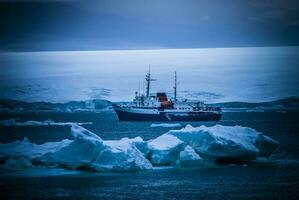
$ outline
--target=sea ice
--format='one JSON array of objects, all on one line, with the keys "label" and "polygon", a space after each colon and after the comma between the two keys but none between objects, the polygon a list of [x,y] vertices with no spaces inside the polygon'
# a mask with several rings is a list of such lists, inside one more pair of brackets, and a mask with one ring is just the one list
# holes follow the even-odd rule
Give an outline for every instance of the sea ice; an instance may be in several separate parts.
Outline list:
[{"label": "sea ice", "polygon": [[41,162],[48,165],[57,165],[66,167],[74,169],[79,168],[83,168],[92,169],[98,171],[130,171],[135,170],[148,169],[152,168],[152,165],[135,146],[134,140],[125,139],[117,141],[103,141],[100,137],[93,133],[77,125],[73,125],[71,129],[72,134],[75,140],[67,146],[55,152],[47,154],[40,158]]},{"label": "sea ice", "polygon": [[152,126],[149,127],[164,127],[168,128],[181,127],[181,124],[177,123],[165,123],[155,124],[156,123],[150,125]]},{"label": "sea ice", "polygon": [[0,120],[0,125],[7,126],[55,126],[66,126],[79,125],[92,124],[92,122],[55,122],[51,120],[37,121],[32,120],[23,122],[18,122],[14,119],[10,119],[6,120]]},{"label": "sea ice", "polygon": [[239,126],[228,126],[217,125],[210,127],[202,126],[195,128],[191,126],[185,126],[187,127],[180,130],[171,130],[163,135],[169,135],[177,137],[179,140],[183,141],[185,145],[189,145],[200,155],[205,158],[215,160],[219,158],[224,158],[226,157],[239,159],[243,161],[250,161],[255,159],[259,156],[268,156],[278,147],[278,142],[274,140],[251,128]]},{"label": "sea ice", "polygon": [[0,160],[2,160],[6,158],[14,158],[25,157],[30,159],[33,158],[37,157],[50,152],[54,152],[59,150],[67,146],[71,143],[71,140],[66,139],[58,142],[50,142],[39,145],[32,143],[25,137],[22,141],[15,141],[11,143],[4,144],[0,144]]},{"label": "sea ice", "polygon": [[218,163],[222,161],[226,162],[231,161],[249,162],[258,158],[270,156],[278,146],[278,142],[267,136],[251,128],[238,126],[224,126],[218,125],[211,127],[202,126],[193,128],[190,124],[180,130],[172,130],[152,140],[145,141],[140,137],[130,139],[126,138],[118,140],[103,140],[97,135],[78,125],[71,126],[72,141],[67,139],[57,142],[50,142],[39,145],[32,143],[27,139],[6,144],[0,144],[0,171],[15,170],[22,170],[26,168],[38,166],[59,167],[74,169],[86,169],[98,171],[130,171],[150,169],[154,166],[198,166],[210,161]]}]

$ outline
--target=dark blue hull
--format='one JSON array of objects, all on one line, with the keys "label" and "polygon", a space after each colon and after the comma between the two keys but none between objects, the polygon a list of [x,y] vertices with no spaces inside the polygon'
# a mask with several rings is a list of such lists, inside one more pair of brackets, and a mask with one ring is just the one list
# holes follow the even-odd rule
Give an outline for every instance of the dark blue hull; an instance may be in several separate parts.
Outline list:
[{"label": "dark blue hull", "polygon": [[159,114],[144,114],[128,112],[121,110],[115,109],[116,112],[118,117],[119,121],[218,121],[222,118],[220,113],[199,112],[195,113],[191,112],[187,115],[181,116],[171,114],[167,114],[162,112]]},{"label": "dark blue hull", "polygon": [[164,115],[160,114],[143,114],[127,112],[119,110],[115,110],[117,114],[119,121],[169,121]]}]

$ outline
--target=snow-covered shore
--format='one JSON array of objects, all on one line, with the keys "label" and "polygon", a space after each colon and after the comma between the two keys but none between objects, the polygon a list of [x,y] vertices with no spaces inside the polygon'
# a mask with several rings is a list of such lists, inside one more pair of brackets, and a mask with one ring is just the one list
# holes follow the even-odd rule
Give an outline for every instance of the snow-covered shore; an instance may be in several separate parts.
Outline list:
[{"label": "snow-covered shore", "polygon": [[81,125],[92,124],[92,122],[57,122],[50,120],[38,121],[32,120],[23,122],[19,122],[15,119],[9,119],[7,120],[0,120],[0,125],[5,126],[64,126]]}]

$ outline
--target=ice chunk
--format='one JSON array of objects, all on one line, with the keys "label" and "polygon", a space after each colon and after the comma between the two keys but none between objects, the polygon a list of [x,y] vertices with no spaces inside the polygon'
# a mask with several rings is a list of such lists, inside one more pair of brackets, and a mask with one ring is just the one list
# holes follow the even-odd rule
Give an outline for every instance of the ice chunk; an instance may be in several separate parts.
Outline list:
[{"label": "ice chunk", "polygon": [[262,156],[269,156],[278,147],[278,142],[269,137],[262,134],[253,129],[239,126],[224,126],[218,125],[211,127],[202,126],[195,128],[189,125],[179,130],[172,130],[154,139],[147,142],[140,137],[130,139],[126,138],[119,140],[113,140],[103,141],[97,134],[93,133],[78,125],[73,125],[71,129],[73,140],[64,140],[57,142],[50,142],[39,145],[32,143],[26,138],[22,141],[17,141],[7,144],[0,144],[0,171],[9,169],[16,170],[20,170],[38,165],[45,166],[65,167],[73,169],[84,168],[97,171],[129,171],[136,170],[151,169],[152,165],[159,166],[166,166],[178,164],[185,166],[198,166],[202,164],[204,158],[207,162],[211,160],[217,163],[222,162],[226,163],[229,162],[240,163],[250,161]]},{"label": "ice chunk", "polygon": [[39,145],[32,143],[26,138],[25,138],[21,141],[16,141],[11,143],[5,144],[0,144],[0,163],[4,163],[0,165],[0,172],[7,171],[17,171],[32,167],[32,161],[33,161],[38,157],[43,156],[43,155],[51,152],[55,152],[67,146],[71,143],[71,140],[63,140],[59,142],[50,142],[43,144]]},{"label": "ice chunk", "polygon": [[145,169],[149,169],[153,166],[151,164],[135,146],[134,142],[137,142],[137,139],[133,140],[125,139],[117,141],[103,141],[100,137],[93,133],[77,125],[73,125],[71,131],[74,138],[74,141],[64,148],[56,152],[47,154],[39,158],[42,163],[48,165],[57,165],[66,167],[74,169],[79,168],[83,168],[92,169],[98,171],[128,171]]},{"label": "ice chunk", "polygon": [[46,153],[53,152],[57,151],[71,143],[71,140],[66,139],[59,142],[50,142],[39,145],[32,143],[26,137],[21,141],[16,141],[11,143],[5,144],[0,144],[0,159],[4,159],[4,157],[15,157],[13,158],[22,157],[26,157],[31,158],[35,157],[40,156]]},{"label": "ice chunk", "polygon": [[179,164],[181,164],[183,166],[199,166],[203,164],[203,160],[194,150],[191,146],[187,145],[184,150],[180,152],[179,157]]},{"label": "ice chunk", "polygon": [[226,157],[233,158],[237,158],[244,161],[248,161],[253,160],[260,156],[270,155],[278,146],[278,142],[262,134],[251,128],[238,126],[227,126],[217,125],[212,127],[201,126],[196,128],[189,126],[180,130],[172,130],[166,133],[167,135],[171,135],[176,137],[187,145],[190,145],[195,151],[195,152],[204,157],[211,159],[216,159]]},{"label": "ice chunk", "polygon": [[96,159],[92,166],[95,170],[100,171],[126,171],[139,170],[148,169],[152,168],[152,164],[145,158],[143,153],[138,150],[135,145],[140,143],[144,141],[139,137],[142,140],[136,140],[136,138],[131,140],[126,138],[120,140],[110,141],[106,141],[103,143],[107,146]]},{"label": "ice chunk", "polygon": [[64,167],[73,169],[80,168],[90,168],[91,164],[95,160],[102,150],[103,149],[103,145],[101,141],[89,140],[79,139],[75,139],[77,140],[72,141],[69,145],[59,150],[54,152],[48,153],[36,159],[43,165],[52,166],[56,166],[56,165]]},{"label": "ice chunk", "polygon": [[[25,168],[22,166],[29,166],[19,158],[24,158],[28,160],[28,163],[33,163],[34,165],[49,166],[56,166],[74,169],[81,168],[85,168],[100,171],[126,171],[146,169],[152,168],[152,164],[145,158],[143,153],[137,148],[137,144],[141,144],[146,143],[139,137],[132,139],[125,138],[125,139],[113,141],[104,141],[97,135],[78,125],[73,125],[71,129],[71,133],[74,139],[72,140],[65,140],[58,142],[51,142],[39,145],[31,143],[28,139],[7,144],[1,144],[0,147],[1,163],[6,164],[1,166],[2,168],[6,166],[18,169]],[[16,167],[17,164],[19,168]]]},{"label": "ice chunk", "polygon": [[178,157],[180,152],[183,148],[184,144],[181,140],[174,136],[169,134],[165,134],[161,136],[160,136],[153,140],[148,143],[148,147],[150,151],[150,160],[153,165],[170,165],[175,163]]},{"label": "ice chunk", "polygon": [[165,123],[155,124],[156,123],[150,125],[152,126],[149,127],[167,127],[168,128],[181,127],[181,124],[177,123]]}]

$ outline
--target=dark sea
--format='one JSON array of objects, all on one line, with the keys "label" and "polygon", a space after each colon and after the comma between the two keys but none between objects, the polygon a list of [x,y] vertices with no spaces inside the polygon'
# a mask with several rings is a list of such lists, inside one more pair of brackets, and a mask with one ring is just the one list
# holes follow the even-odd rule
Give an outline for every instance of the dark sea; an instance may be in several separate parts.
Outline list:
[{"label": "dark sea", "polygon": [[[164,168],[145,171],[125,173],[104,173],[85,171],[74,171],[62,169],[49,169],[49,168],[0,174],[0,199],[54,199],[58,198],[65,199],[239,199],[299,199],[299,111],[268,111],[266,112],[224,112],[220,122],[181,122],[182,127],[188,124],[196,127],[202,125],[211,126],[218,124],[233,126],[238,125],[254,128],[280,142],[280,146],[270,158],[247,165],[230,165],[195,168]],[[8,113],[0,113],[0,120],[13,118],[21,122],[32,120],[40,121],[49,119],[58,122],[93,122],[83,126],[97,134],[103,139],[119,139],[125,137],[133,137],[140,136],[145,140],[152,139],[172,129],[180,129],[180,128],[150,127],[153,122],[118,122],[116,114],[112,111],[88,112],[57,112],[36,111],[32,112]],[[59,141],[66,138],[71,139],[70,126],[0,126],[0,143],[7,143],[27,137],[32,142],[39,144],[52,141]]]}]

